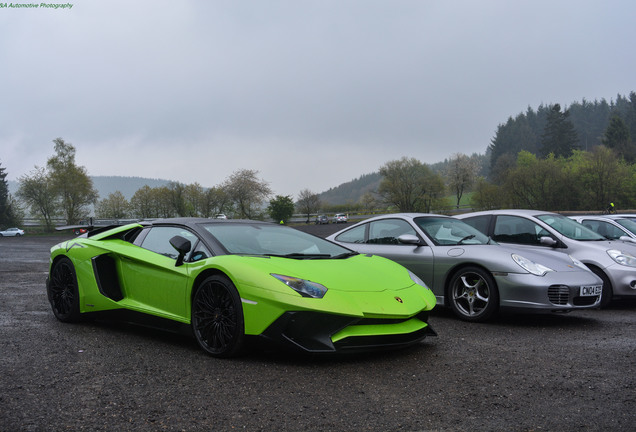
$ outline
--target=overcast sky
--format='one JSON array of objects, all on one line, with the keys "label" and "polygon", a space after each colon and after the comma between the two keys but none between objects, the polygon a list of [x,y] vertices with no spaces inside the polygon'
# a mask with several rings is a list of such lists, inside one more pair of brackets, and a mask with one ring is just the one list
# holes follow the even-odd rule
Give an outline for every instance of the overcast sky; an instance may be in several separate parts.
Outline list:
[{"label": "overcast sky", "polygon": [[499,124],[527,109],[544,104],[615,99],[636,90],[636,2],[632,0],[514,0],[386,0],[290,1],[143,0],[70,0],[72,9],[0,8],[0,163],[13,181],[53,156],[53,139],[60,137],[76,146],[76,162],[93,175],[138,176],[217,186],[238,169],[256,169],[276,194],[296,196],[303,188],[318,193],[376,170],[388,161],[407,156],[432,164],[458,153],[484,153]]}]

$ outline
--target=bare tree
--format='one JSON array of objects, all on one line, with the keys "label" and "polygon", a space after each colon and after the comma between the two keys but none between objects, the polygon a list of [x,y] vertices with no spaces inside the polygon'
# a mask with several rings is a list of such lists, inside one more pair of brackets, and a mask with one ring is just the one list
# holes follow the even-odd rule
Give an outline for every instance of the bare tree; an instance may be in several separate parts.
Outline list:
[{"label": "bare tree", "polygon": [[123,218],[129,217],[131,206],[124,196],[119,190],[109,194],[108,197],[98,202],[95,211],[97,217],[104,218],[122,219]]},{"label": "bare tree", "polygon": [[456,153],[451,158],[448,165],[446,175],[448,187],[453,190],[456,196],[456,206],[459,207],[461,199],[465,191],[474,183],[480,168],[477,158],[469,157],[464,154]]},{"label": "bare tree", "polygon": [[141,218],[150,218],[156,216],[156,206],[153,197],[153,188],[147,185],[145,185],[137,190],[132,197],[130,202],[132,215]]},{"label": "bare tree", "polygon": [[89,205],[94,204],[97,200],[98,195],[97,191],[93,188],[93,184],[84,167],[77,166],[75,163],[75,149],[73,145],[65,142],[62,138],[58,138],[53,141],[55,145],[55,155],[49,158],[47,162],[52,188],[59,197],[63,213],[69,224],[77,223],[82,218],[87,217],[89,210]]},{"label": "bare tree", "polygon": [[58,198],[51,183],[49,175],[45,168],[37,167],[28,175],[24,175],[18,178],[19,186],[17,196],[29,206],[30,210],[33,215],[39,215],[47,230],[51,231],[54,225],[52,219],[58,214],[59,202]]},{"label": "bare tree", "polygon": [[250,219],[261,217],[259,210],[263,209],[263,204],[272,193],[272,191],[266,182],[257,178],[258,171],[246,169],[242,169],[233,173],[225,182],[222,187],[227,193],[234,205],[238,217]]},{"label": "bare tree", "polygon": [[378,194],[389,204],[395,205],[400,212],[413,212],[430,211],[433,205],[440,200],[444,190],[443,182],[440,175],[436,174],[427,166],[414,158],[404,158],[388,162],[380,168],[379,172],[383,177],[378,189]]},{"label": "bare tree", "polygon": [[318,212],[322,204],[320,199],[318,195],[312,192],[308,189],[303,189],[299,194],[298,199],[295,205],[298,211],[306,216],[308,223],[310,218],[311,214]]}]

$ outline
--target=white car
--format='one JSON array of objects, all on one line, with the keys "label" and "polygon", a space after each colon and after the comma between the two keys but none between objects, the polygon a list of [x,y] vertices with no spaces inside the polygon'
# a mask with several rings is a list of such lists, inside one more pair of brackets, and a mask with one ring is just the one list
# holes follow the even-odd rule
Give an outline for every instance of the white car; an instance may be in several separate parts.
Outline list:
[{"label": "white car", "polygon": [[24,235],[25,233],[24,231],[18,228],[12,227],[14,228],[9,228],[0,232],[0,237],[8,237],[12,236],[17,237]]},{"label": "white car", "polygon": [[569,217],[610,240],[617,240],[630,241],[636,243],[636,215],[578,215]]},{"label": "white car", "polygon": [[347,223],[348,219],[347,215],[343,213],[338,213],[337,215],[336,213],[333,219],[333,223]]}]

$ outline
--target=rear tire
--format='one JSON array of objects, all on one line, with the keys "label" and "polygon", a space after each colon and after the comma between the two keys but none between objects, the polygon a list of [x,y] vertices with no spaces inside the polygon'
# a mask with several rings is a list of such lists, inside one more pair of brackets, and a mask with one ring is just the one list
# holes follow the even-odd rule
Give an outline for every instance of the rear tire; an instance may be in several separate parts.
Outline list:
[{"label": "rear tire", "polygon": [[227,277],[220,275],[207,277],[200,285],[192,298],[191,323],[193,332],[201,348],[209,354],[215,357],[223,358],[237,356],[241,351],[244,344],[244,319],[241,301],[237,291],[233,284]]},{"label": "rear tire", "polygon": [[76,273],[72,262],[68,257],[64,257],[55,262],[52,268],[49,282],[47,285],[47,295],[54,314],[57,319],[63,322],[76,322],[80,320],[78,283],[77,282]]}]

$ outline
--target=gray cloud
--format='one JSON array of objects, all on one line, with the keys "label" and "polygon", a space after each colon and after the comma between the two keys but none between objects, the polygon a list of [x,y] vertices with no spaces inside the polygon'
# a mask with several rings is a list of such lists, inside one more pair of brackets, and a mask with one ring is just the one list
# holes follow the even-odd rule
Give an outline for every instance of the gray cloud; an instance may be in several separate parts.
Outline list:
[{"label": "gray cloud", "polygon": [[408,155],[432,164],[458,152],[483,154],[499,123],[531,106],[557,102],[564,105],[583,99],[611,99],[634,90],[634,56],[630,55],[636,34],[632,21],[636,7],[632,1],[394,1],[208,1],[77,1],[71,10],[2,10],[0,14],[0,61],[3,66],[0,99],[0,161],[13,179],[44,163],[53,150],[52,140],[59,136],[76,145],[77,159],[93,175],[124,175],[158,177],[213,187],[239,168],[257,169],[277,194],[295,195],[304,187],[319,192],[375,170],[389,160]]}]

